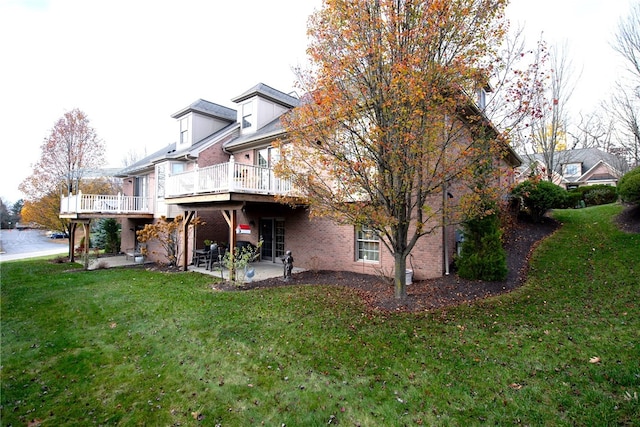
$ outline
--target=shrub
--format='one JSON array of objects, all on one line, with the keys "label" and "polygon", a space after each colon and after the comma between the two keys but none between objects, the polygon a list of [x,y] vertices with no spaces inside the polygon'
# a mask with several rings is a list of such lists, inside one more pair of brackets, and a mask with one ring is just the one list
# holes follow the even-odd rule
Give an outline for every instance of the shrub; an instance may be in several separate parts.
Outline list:
[{"label": "shrub", "polygon": [[[182,231],[184,224],[184,220],[181,214],[171,220],[162,215],[158,221],[151,224],[145,224],[144,228],[136,232],[138,242],[144,244],[156,239],[165,253],[150,252],[154,254],[164,255],[169,267],[177,267],[181,252],[181,239],[184,237]],[[198,216],[191,220],[190,224],[194,227],[206,224]],[[142,254],[146,257],[149,253],[146,244],[142,248]]]},{"label": "shrub", "polygon": [[257,246],[252,245],[248,245],[234,248],[233,259],[230,252],[226,252],[223,261],[224,266],[230,271],[234,271],[233,284],[238,285],[242,285],[249,270],[248,267],[250,262],[256,260],[260,253],[260,249],[264,241],[260,240]]},{"label": "shrub", "polygon": [[528,211],[533,221],[540,222],[544,215],[549,209],[558,208],[563,208],[567,202],[567,192],[561,187],[550,182],[536,179],[529,179],[516,186],[511,195],[522,200],[522,206]]},{"label": "shrub", "polygon": [[568,191],[568,201],[565,207],[570,208],[576,207],[579,204],[580,200],[584,201],[586,206],[593,206],[611,203],[614,203],[618,197],[618,193],[616,187],[602,184],[585,186]]},{"label": "shrub", "polygon": [[104,249],[106,253],[117,254],[120,250],[120,225],[116,219],[110,218],[98,220],[96,234],[92,236],[92,246]]},{"label": "shrub", "polygon": [[464,225],[464,240],[460,257],[456,263],[460,277],[470,279],[492,281],[501,281],[505,279],[507,274],[506,253],[502,245],[499,219],[496,214],[468,221]]},{"label": "shrub", "polygon": [[640,167],[636,167],[621,178],[618,183],[618,193],[623,202],[636,204],[640,204]]},{"label": "shrub", "polygon": [[587,206],[593,206],[612,203],[616,202],[618,195],[616,187],[611,186],[601,184],[603,185],[595,185],[584,187],[586,189],[583,194],[584,194],[584,201]]},{"label": "shrub", "polygon": [[574,189],[567,192],[566,200],[563,206],[565,208],[574,208],[585,207],[580,205],[580,203],[583,199],[583,192],[578,189]]}]

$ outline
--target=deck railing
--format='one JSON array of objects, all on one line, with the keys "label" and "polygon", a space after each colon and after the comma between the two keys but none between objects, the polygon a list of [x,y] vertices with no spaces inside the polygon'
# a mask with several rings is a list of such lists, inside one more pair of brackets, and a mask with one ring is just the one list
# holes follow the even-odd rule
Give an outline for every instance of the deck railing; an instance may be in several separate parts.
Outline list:
[{"label": "deck railing", "polygon": [[[233,157],[230,162],[197,169],[167,176],[165,190],[165,197],[174,197],[213,193],[237,192],[242,193],[272,195],[281,195],[289,193],[292,188],[290,180],[277,178],[271,168],[262,167],[234,162]],[[71,194],[61,198],[60,214],[91,213],[119,214],[148,213],[153,213],[153,204],[150,198],[131,196],[126,196],[121,194],[111,195],[84,194],[80,192],[75,195]]]},{"label": "deck railing", "polygon": [[85,194],[81,192],[75,195],[71,194],[61,198],[60,211],[61,214],[77,213],[95,213],[118,214],[145,213],[152,213],[152,204],[150,198],[135,196],[126,196],[119,193],[116,195],[107,195]]},{"label": "deck railing", "polygon": [[279,178],[275,176],[273,170],[269,168],[239,163],[231,162],[201,168],[172,175],[167,178],[166,189],[166,197],[192,195],[206,193],[238,192],[245,193],[274,195],[288,193],[291,189],[291,184],[289,180]]}]

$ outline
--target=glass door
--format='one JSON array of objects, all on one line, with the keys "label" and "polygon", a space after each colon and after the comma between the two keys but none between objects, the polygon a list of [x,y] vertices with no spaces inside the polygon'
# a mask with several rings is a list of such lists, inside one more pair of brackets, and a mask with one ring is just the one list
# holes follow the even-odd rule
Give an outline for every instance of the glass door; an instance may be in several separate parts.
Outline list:
[{"label": "glass door", "polygon": [[285,233],[285,227],[284,220],[278,220],[277,218],[274,222],[274,226],[275,231],[274,236],[274,246],[275,254],[276,258],[285,256],[285,239],[284,241]]},{"label": "glass door", "polygon": [[283,219],[264,218],[260,220],[260,238],[262,239],[263,243],[261,250],[261,258],[264,260],[269,260],[274,261],[285,255],[285,223]]},{"label": "glass door", "polygon": [[274,260],[273,255],[274,255],[273,246],[273,219],[260,219],[260,238],[263,242],[261,250],[261,256],[262,260]]}]

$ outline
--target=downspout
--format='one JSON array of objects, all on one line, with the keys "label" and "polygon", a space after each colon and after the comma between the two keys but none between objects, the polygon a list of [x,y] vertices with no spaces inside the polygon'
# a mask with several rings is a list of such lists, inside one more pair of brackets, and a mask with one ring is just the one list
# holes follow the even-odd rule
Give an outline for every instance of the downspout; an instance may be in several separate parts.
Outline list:
[{"label": "downspout", "polygon": [[[448,219],[447,206],[447,185],[446,178],[443,178],[442,189],[442,210],[443,208],[442,218],[443,258],[445,276],[450,275],[449,266],[449,253],[447,233],[447,223]],[[444,147],[446,148],[448,137],[447,127],[448,125],[448,117],[445,113],[444,120],[443,137]],[[443,149],[443,164],[446,172],[446,150]]]},{"label": "downspout", "polygon": [[442,227],[443,239],[443,247],[444,273],[446,277],[450,274],[449,267],[449,252],[447,230],[448,230],[447,223],[447,186],[445,181],[442,186],[443,198],[442,202],[443,204],[443,223]]}]

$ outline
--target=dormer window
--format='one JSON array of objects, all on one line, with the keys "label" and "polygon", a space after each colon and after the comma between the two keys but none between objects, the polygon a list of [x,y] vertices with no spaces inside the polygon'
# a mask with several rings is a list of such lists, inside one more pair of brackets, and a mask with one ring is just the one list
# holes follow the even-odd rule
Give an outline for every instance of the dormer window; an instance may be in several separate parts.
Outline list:
[{"label": "dormer window", "polygon": [[189,121],[186,117],[180,120],[180,144],[189,144]]},{"label": "dormer window", "polygon": [[254,122],[253,111],[253,102],[248,102],[242,105],[242,129],[248,129],[252,127]]},{"label": "dormer window", "polygon": [[579,176],[581,175],[581,164],[579,163],[568,163],[563,165],[563,175],[568,177]]},{"label": "dormer window", "polygon": [[480,109],[483,110],[486,108],[486,98],[487,94],[485,90],[486,89],[480,88],[477,91],[477,104]]}]

